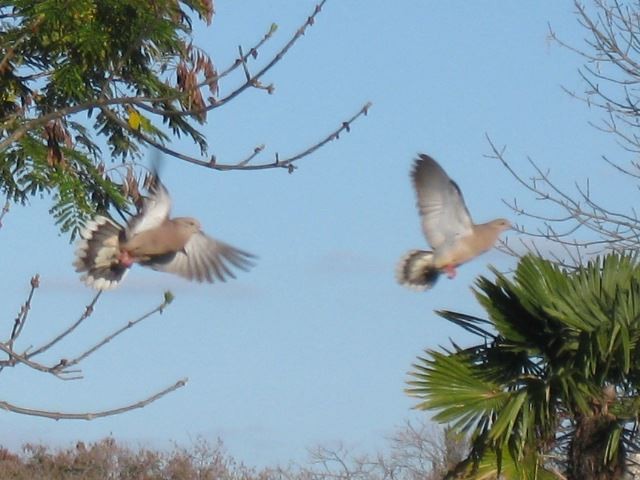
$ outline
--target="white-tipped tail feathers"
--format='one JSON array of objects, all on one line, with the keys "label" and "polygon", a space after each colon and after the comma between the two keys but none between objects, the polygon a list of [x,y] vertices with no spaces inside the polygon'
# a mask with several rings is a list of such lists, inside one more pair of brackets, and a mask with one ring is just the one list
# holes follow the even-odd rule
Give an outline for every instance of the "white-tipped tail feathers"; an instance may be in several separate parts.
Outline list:
[{"label": "white-tipped tail feathers", "polygon": [[411,289],[418,291],[424,291],[432,288],[435,284],[439,277],[440,271],[434,265],[434,257],[433,252],[421,250],[411,250],[399,261],[396,272],[396,278],[398,283]]},{"label": "white-tipped tail feathers", "polygon": [[76,257],[74,264],[77,272],[84,272],[81,278],[85,284],[99,290],[108,290],[116,287],[128,272],[128,267],[122,265],[118,259],[119,252],[119,237],[123,228],[105,216],[97,216],[90,221],[80,233],[81,237],[77,244]]}]

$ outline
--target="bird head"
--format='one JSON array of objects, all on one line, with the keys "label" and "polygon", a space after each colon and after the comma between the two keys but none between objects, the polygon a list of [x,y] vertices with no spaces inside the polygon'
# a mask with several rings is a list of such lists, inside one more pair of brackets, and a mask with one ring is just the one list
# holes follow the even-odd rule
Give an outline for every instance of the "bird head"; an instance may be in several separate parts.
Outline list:
[{"label": "bird head", "polygon": [[190,232],[195,233],[201,230],[201,226],[199,221],[194,218],[190,217],[180,217],[173,220],[181,226],[181,227]]},{"label": "bird head", "polygon": [[504,231],[509,230],[513,228],[511,222],[508,220],[503,218],[499,218],[494,220],[490,222],[491,227],[501,232]]}]

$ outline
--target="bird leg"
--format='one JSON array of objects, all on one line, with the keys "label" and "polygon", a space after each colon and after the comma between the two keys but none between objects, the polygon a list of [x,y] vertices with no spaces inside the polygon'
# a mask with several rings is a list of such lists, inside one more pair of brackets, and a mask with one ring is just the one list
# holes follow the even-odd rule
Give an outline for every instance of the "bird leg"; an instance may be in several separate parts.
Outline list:
[{"label": "bird leg", "polygon": [[456,266],[451,264],[443,267],[442,269],[446,274],[449,279],[451,279],[455,278],[457,272],[456,271]]},{"label": "bird leg", "polygon": [[123,266],[129,268],[134,263],[134,259],[131,255],[127,250],[121,250],[117,258],[118,258],[119,263]]}]

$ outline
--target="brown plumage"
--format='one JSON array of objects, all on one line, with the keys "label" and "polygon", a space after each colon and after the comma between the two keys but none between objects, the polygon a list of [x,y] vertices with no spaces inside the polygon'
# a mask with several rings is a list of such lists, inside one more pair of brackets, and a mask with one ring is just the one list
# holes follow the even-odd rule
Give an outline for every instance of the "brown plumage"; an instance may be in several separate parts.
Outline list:
[{"label": "brown plumage", "polygon": [[455,182],[451,180],[438,163],[427,155],[420,154],[414,165],[412,179],[417,195],[419,212],[421,216],[423,232],[433,251],[413,250],[405,255],[399,263],[396,276],[399,283],[413,289],[422,290],[432,288],[441,273],[445,272],[450,279],[456,276],[456,267],[471,260],[494,246],[501,232],[511,228],[510,222],[505,219],[496,219],[483,224],[474,224],[466,207],[461,191]]},{"label": "brown plumage", "polygon": [[74,264],[76,271],[83,273],[82,278],[86,284],[99,290],[114,289],[124,277],[134,262],[156,270],[177,274],[190,280],[212,282],[236,277],[230,267],[246,270],[251,266],[253,255],[207,236],[200,228],[200,224],[195,218],[183,217],[170,219],[171,199],[166,189],[156,176],[149,187],[149,196],[144,199],[140,212],[130,220],[125,227],[104,216],[97,216],[86,225],[78,242]]}]

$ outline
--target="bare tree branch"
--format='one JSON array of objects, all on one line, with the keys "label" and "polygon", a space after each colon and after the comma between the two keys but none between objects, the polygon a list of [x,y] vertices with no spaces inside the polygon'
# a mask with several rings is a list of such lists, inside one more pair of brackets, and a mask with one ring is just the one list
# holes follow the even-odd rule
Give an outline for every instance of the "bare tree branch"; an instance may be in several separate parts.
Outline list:
[{"label": "bare tree branch", "polygon": [[339,139],[340,134],[344,132],[350,132],[351,124],[361,116],[366,116],[372,105],[371,102],[367,102],[357,113],[347,120],[343,122],[340,127],[315,144],[302,151],[290,157],[284,159],[280,159],[278,154],[275,155],[275,160],[271,163],[256,165],[247,165],[247,159],[236,164],[228,165],[215,164],[214,168],[221,170],[253,170],[271,168],[286,168],[291,173],[295,167],[293,163],[311,154],[328,143],[335,140]]},{"label": "bare tree branch", "polygon": [[[516,231],[529,238],[521,242],[525,249],[550,257],[563,266],[578,265],[591,256],[614,250],[638,249],[640,245],[640,220],[633,205],[626,211],[609,207],[593,197],[588,179],[582,184],[576,183],[573,192],[555,183],[548,171],[543,171],[533,160],[529,161],[536,175],[527,179],[513,168],[502,150],[487,136],[491,151],[490,158],[498,159],[515,180],[537,201],[541,208],[521,207],[518,201],[505,202],[517,215],[534,222],[538,227],[516,226]],[[554,30],[549,26],[549,37],[563,47],[581,56],[586,62],[578,73],[586,85],[584,94],[580,95],[565,89],[567,93],[604,113],[603,123],[592,126],[606,133],[613,134],[624,151],[632,153],[636,159],[640,152],[640,29],[640,16],[637,3],[634,7],[617,1],[593,0],[591,9],[579,1],[574,0],[578,21],[589,35],[583,50],[561,40]],[[632,160],[628,166],[603,155],[602,159],[618,173],[635,183],[640,179],[640,162]],[[514,255],[523,254],[506,241],[502,245],[503,250]]]},{"label": "bare tree branch", "polygon": [[549,171],[545,171],[529,157],[529,162],[536,175],[527,178],[513,168],[505,156],[505,148],[499,148],[488,135],[487,137],[491,152],[487,157],[498,160],[512,176],[540,205],[539,211],[521,206],[519,200],[503,201],[517,215],[536,222],[537,227],[528,227],[521,224],[515,224],[514,229],[517,233],[526,236],[529,240],[519,240],[523,250],[517,249],[506,241],[501,243],[499,248],[506,253],[518,256],[528,251],[550,258],[563,267],[572,268],[593,256],[600,254],[612,249],[619,250],[635,248],[640,244],[640,221],[634,209],[629,213],[612,210],[593,198],[588,180],[582,185],[575,183],[575,193],[571,194],[552,179]]},{"label": "bare tree branch", "polygon": [[367,115],[372,104],[368,102],[354,115],[350,118],[342,123],[339,128],[335,130],[318,142],[299,153],[284,159],[280,159],[277,153],[273,162],[254,165],[248,163],[265,149],[263,145],[255,148],[253,154],[246,159],[234,164],[218,164],[214,155],[209,159],[203,159],[184,154],[169,148],[146,135],[141,131],[132,129],[127,122],[121,119],[112,111],[105,107],[101,110],[121,127],[128,130],[133,134],[146,143],[164,153],[184,161],[208,168],[224,171],[229,170],[259,170],[275,168],[285,168],[291,173],[295,168],[293,163],[311,154],[320,148],[333,140],[337,140],[342,132],[350,132],[351,124],[361,116]]},{"label": "bare tree branch", "polygon": [[142,408],[170,393],[186,385],[188,379],[185,378],[149,397],[143,400],[121,407],[113,409],[86,413],[69,413],[57,412],[27,408],[18,406],[5,401],[0,401],[0,408],[4,409],[11,412],[27,415],[54,419],[57,420],[92,420],[98,418],[121,414],[135,409]]},{"label": "bare tree branch", "polygon": [[[125,331],[131,328],[157,313],[162,313],[167,306],[173,301],[173,295],[169,292],[165,292],[162,302],[153,309],[134,320],[130,321],[122,327],[105,337],[95,345],[77,357],[70,360],[63,358],[53,365],[47,365],[33,360],[32,358],[45,352],[69,335],[93,313],[96,304],[102,292],[96,294],[77,321],[51,340],[35,350],[22,353],[16,352],[14,345],[20,336],[31,308],[31,304],[35,291],[40,285],[40,276],[35,274],[30,283],[31,287],[28,295],[13,323],[13,327],[8,340],[0,343],[0,350],[7,355],[7,359],[0,361],[0,373],[5,368],[23,365],[40,372],[50,374],[62,380],[77,380],[82,378],[81,370],[72,368],[80,363],[84,359]],[[0,401],[0,407],[13,412],[58,419],[89,419],[116,414],[142,407],[150,403],[185,384],[187,380],[181,380],[172,386],[144,400],[120,408],[92,413],[61,413],[27,408]]]}]

